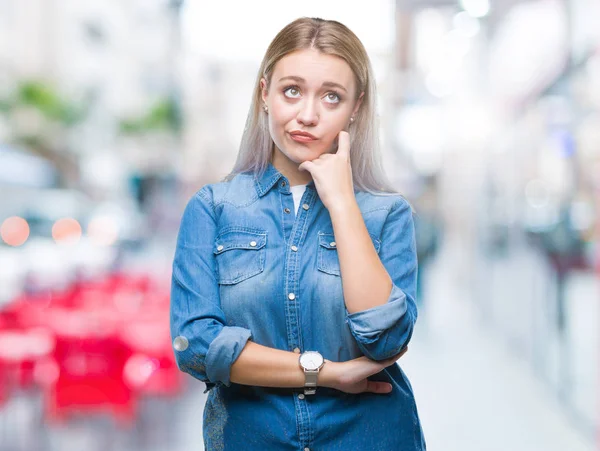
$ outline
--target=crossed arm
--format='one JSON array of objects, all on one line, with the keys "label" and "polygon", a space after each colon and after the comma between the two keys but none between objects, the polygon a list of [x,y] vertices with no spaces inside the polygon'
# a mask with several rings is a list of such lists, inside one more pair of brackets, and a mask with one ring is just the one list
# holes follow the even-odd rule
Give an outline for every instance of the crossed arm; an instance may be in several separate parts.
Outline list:
[{"label": "crossed arm", "polygon": [[[172,338],[184,337],[185,346],[179,346],[175,353],[179,368],[208,384],[239,384],[272,387],[300,387],[304,385],[304,375],[298,364],[298,354],[263,346],[251,341],[251,330],[227,325],[220,304],[212,251],[216,229],[214,211],[210,195],[206,190],[201,190],[189,202],[185,209],[178,237],[173,267],[170,316]],[[382,246],[379,256],[375,250],[357,205],[343,212],[331,214],[338,250],[349,327],[365,357],[361,359],[361,370],[379,370],[392,363],[406,346],[410,339],[416,318],[414,283],[416,279],[416,257],[412,213],[406,201],[398,201],[390,210],[381,236]],[[319,385],[337,388],[347,375],[336,362],[327,362],[319,376]],[[371,284],[366,286],[359,281],[369,279]]]}]

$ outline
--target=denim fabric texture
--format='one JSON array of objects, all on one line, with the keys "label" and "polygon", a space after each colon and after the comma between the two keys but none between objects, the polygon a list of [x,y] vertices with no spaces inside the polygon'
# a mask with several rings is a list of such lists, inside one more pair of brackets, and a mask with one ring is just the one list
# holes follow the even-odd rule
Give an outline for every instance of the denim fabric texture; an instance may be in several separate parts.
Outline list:
[{"label": "denim fabric texture", "polygon": [[262,178],[250,173],[237,175],[232,181],[205,185],[186,204],[178,234],[172,273],[170,324],[179,369],[206,383],[207,400],[203,420],[203,437],[206,451],[274,450],[315,451],[414,451],[426,448],[411,384],[401,367],[402,359],[369,379],[390,382],[394,388],[387,394],[350,394],[319,386],[315,395],[303,395],[303,389],[269,388],[242,385],[230,382],[230,369],[248,340],[270,347],[288,351],[317,350],[329,361],[346,361],[364,355],[377,361],[396,355],[410,340],[417,317],[415,298],[417,267],[413,214],[409,204],[401,195],[381,196],[355,190],[356,198],[375,249],[394,283],[386,304],[350,314],[345,307],[337,249],[329,213],[320,200],[313,182],[308,184],[296,214],[288,180],[271,163]]}]

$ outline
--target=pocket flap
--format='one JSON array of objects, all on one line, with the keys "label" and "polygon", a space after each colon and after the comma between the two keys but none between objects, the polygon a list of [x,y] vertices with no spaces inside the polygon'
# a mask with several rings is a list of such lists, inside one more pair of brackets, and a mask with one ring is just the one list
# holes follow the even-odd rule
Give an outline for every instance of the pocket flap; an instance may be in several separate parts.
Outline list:
[{"label": "pocket flap", "polygon": [[[335,237],[334,234],[319,233],[319,245],[327,249],[337,249],[337,245],[335,241]],[[375,238],[371,235],[370,236],[374,246],[377,253],[379,253],[381,242],[379,239]]]},{"label": "pocket flap", "polygon": [[337,247],[335,242],[335,238],[334,234],[330,234],[320,233],[319,236],[319,245],[328,249],[336,249]]},{"label": "pocket flap", "polygon": [[227,230],[220,233],[216,238],[213,252],[217,255],[232,249],[239,249],[258,250],[262,248],[266,245],[266,233],[247,230],[236,229],[234,230]]}]

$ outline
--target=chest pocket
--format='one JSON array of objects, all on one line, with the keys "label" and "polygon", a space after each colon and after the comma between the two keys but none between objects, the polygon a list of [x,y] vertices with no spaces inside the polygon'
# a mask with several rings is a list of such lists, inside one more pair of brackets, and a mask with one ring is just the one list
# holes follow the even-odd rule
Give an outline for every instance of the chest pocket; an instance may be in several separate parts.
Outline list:
[{"label": "chest pocket", "polygon": [[[319,244],[317,252],[317,269],[325,273],[340,276],[340,266],[334,234],[331,234],[319,232],[318,238]],[[380,240],[371,236],[373,244],[377,253],[379,253],[381,242]]]},{"label": "chest pocket", "polygon": [[216,258],[218,275],[218,283],[226,285],[236,284],[264,271],[267,235],[266,231],[250,229],[235,228],[233,229],[224,229],[216,238],[213,252]]}]

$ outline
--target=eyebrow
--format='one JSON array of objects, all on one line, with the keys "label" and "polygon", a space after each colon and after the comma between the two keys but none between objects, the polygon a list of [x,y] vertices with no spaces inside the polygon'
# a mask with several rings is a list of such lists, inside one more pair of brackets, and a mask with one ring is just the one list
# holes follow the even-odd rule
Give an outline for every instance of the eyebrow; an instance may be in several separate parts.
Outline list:
[{"label": "eyebrow", "polygon": [[[329,81],[325,81],[322,85],[324,87],[336,87],[346,92],[348,92],[346,88],[340,84],[333,82]],[[289,79],[299,82],[304,83],[307,81],[301,77],[295,76],[286,76],[281,78],[280,77],[279,82],[280,82],[284,80]]]}]

